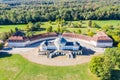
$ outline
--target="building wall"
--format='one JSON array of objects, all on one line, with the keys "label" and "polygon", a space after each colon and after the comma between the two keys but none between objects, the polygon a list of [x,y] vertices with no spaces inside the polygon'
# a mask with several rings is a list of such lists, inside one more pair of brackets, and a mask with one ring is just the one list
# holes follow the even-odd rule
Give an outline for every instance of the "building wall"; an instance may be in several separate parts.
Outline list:
[{"label": "building wall", "polygon": [[52,39],[55,39],[57,37],[46,37],[48,38],[44,38],[31,41],[21,42],[8,42],[8,47],[24,47],[35,43],[40,41]]},{"label": "building wall", "polygon": [[68,37],[64,37],[69,39],[72,40],[76,41],[80,42],[78,41],[83,42],[97,47],[112,47],[113,46],[113,42],[97,42],[90,40],[92,41],[89,41],[81,39],[74,38]]},{"label": "building wall", "polygon": [[44,46],[40,46],[40,51],[46,51],[47,49],[47,47],[46,46],[42,47]]},{"label": "building wall", "polygon": [[91,44],[97,47],[112,47],[113,46],[113,42],[99,42],[91,41]]},{"label": "building wall", "polygon": [[30,42],[31,41],[27,41],[25,42],[8,42],[8,47],[23,47],[27,46]]},{"label": "building wall", "polygon": [[65,50],[69,49],[74,50],[78,50],[79,48],[79,46],[62,46],[62,49],[67,49]]},{"label": "building wall", "polygon": [[55,49],[57,48],[53,45],[51,46],[47,46],[47,49]]}]

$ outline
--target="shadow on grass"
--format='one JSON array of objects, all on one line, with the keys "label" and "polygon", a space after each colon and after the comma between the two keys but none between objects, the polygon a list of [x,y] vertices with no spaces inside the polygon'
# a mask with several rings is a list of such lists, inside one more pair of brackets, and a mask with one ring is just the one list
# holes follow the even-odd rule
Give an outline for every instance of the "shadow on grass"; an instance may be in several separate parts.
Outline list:
[{"label": "shadow on grass", "polygon": [[11,57],[12,55],[12,54],[5,52],[0,52],[0,58]]},{"label": "shadow on grass", "polygon": [[120,80],[120,70],[114,70],[110,73],[113,74],[111,76],[111,80]]}]

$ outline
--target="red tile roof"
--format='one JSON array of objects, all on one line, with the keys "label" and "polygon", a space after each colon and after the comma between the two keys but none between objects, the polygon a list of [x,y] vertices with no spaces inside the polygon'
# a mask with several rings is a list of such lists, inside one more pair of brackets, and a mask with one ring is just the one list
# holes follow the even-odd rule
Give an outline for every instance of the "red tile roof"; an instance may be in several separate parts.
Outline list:
[{"label": "red tile roof", "polygon": [[101,32],[99,32],[95,35],[93,36],[92,40],[95,41],[111,41],[113,40],[109,37],[107,35],[105,32],[99,31]]},{"label": "red tile roof", "polygon": [[11,36],[8,40],[8,41],[13,42],[23,42],[29,40],[31,41],[36,40],[41,38],[52,37],[57,36],[57,33],[51,32],[52,33],[47,33],[31,36],[33,37],[29,37],[17,36]]},{"label": "red tile roof", "polygon": [[12,36],[7,40],[9,41],[13,41],[11,42],[16,41],[21,41],[19,42],[27,41],[29,39],[27,37],[17,36]]},{"label": "red tile roof", "polygon": [[63,37],[68,37],[80,39],[84,40],[89,41],[93,38],[92,37],[84,35],[72,33],[63,33]]},{"label": "red tile roof", "polygon": [[109,37],[108,37],[106,33],[101,31],[102,32],[99,32],[95,35],[92,37],[85,35],[78,34],[72,33],[63,33],[63,37],[68,37],[80,39],[88,41],[94,40],[92,41],[107,41],[105,42],[110,41],[111,41],[113,40]]},{"label": "red tile roof", "polygon": [[53,32],[48,32],[50,33],[47,33],[35,35],[31,37],[28,38],[31,40],[31,41],[42,38],[50,37],[54,37],[58,36],[58,34]]},{"label": "red tile roof", "polygon": [[[84,35],[72,33],[63,33],[62,36],[65,37],[69,37],[83,40],[89,41],[93,40],[91,41],[107,41],[105,42],[109,41],[113,41],[112,40],[111,38],[107,36],[108,35],[103,32],[98,32],[97,34],[92,37]],[[51,32],[49,33],[47,33],[35,35],[31,37],[27,37],[17,36],[13,36],[8,39],[8,41],[17,42],[23,42],[28,40],[33,41],[41,38],[52,37],[56,37],[59,35],[57,33]]]}]

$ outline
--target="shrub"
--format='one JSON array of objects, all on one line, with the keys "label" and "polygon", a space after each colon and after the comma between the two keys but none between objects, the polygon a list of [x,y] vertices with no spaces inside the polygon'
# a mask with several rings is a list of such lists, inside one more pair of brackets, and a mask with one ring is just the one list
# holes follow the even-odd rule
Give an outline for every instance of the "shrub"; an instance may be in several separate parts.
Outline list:
[{"label": "shrub", "polygon": [[100,80],[109,80],[111,77],[111,73],[113,66],[109,58],[110,57],[100,56],[95,56],[95,58],[94,56],[90,62],[89,67],[91,72],[95,74],[99,77],[102,79]]},{"label": "shrub", "polygon": [[3,43],[0,43],[0,51],[3,47]]}]

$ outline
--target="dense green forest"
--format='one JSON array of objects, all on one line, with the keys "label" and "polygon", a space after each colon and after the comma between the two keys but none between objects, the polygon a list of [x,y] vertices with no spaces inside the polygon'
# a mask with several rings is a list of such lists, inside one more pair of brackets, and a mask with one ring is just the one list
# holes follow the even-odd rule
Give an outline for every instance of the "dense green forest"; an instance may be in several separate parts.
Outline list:
[{"label": "dense green forest", "polygon": [[120,20],[120,9],[119,0],[85,0],[51,0],[16,0],[1,0],[0,3],[0,24],[22,24],[30,22],[35,22],[42,21],[40,22],[51,21],[55,21],[57,19],[64,19],[65,21],[88,20],[109,20],[107,19],[116,20]]}]

